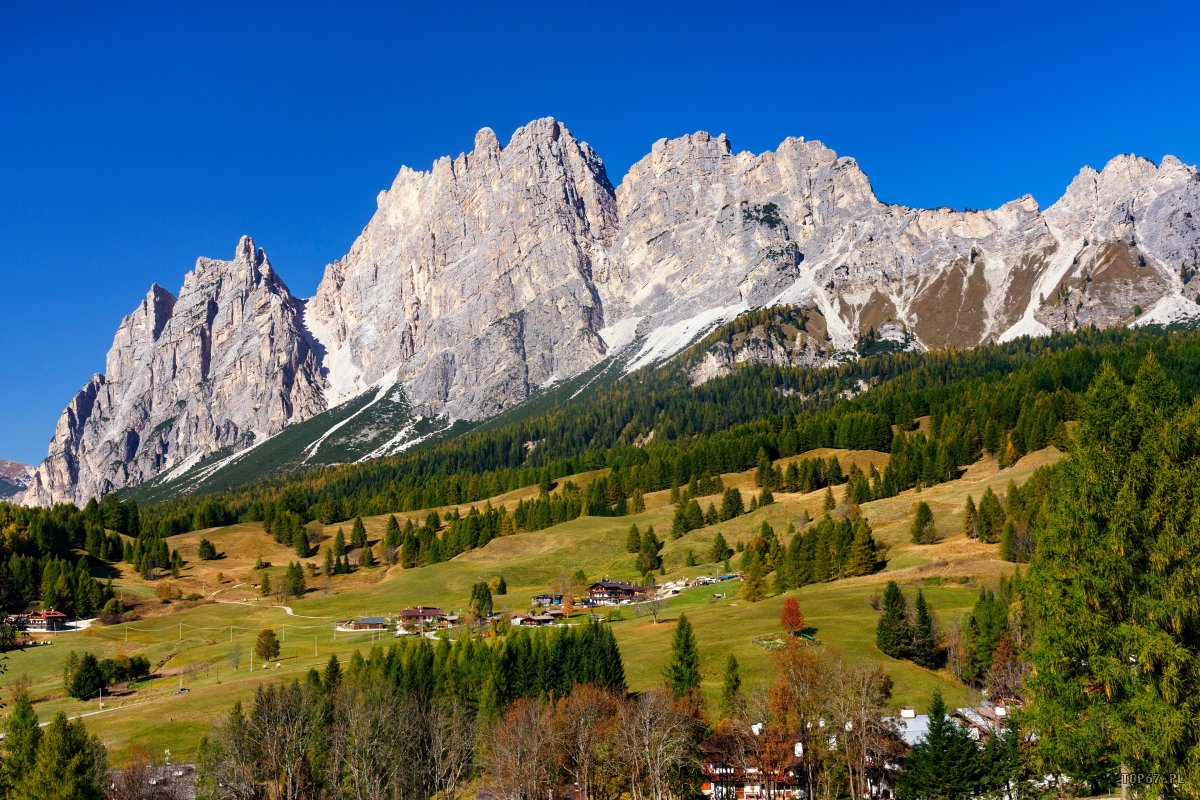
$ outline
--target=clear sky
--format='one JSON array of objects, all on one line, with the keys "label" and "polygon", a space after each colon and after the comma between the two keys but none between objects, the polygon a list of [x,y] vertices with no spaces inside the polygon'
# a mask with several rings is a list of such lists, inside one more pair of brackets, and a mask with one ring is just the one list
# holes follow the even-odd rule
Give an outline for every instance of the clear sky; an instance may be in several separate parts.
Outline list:
[{"label": "clear sky", "polygon": [[882,200],[916,206],[992,207],[1028,192],[1049,206],[1084,163],[1099,167],[1121,151],[1200,162],[1200,100],[1196,62],[1200,14],[1193,3],[1021,2],[564,3],[156,2],[3,2],[0,11],[0,456],[33,463],[43,458],[58,415],[70,398],[103,363],[117,325],[156,281],[175,292],[198,255],[229,258],[241,233],[252,234],[296,294],[311,296],[326,264],[345,253],[401,165],[425,168],[438,156],[470,149],[476,129],[490,125],[503,141],[533,117],[555,116],[600,152],[615,184],[656,139],[700,130],[728,133],[734,148],[761,152],[790,134],[818,139],[862,164]]}]

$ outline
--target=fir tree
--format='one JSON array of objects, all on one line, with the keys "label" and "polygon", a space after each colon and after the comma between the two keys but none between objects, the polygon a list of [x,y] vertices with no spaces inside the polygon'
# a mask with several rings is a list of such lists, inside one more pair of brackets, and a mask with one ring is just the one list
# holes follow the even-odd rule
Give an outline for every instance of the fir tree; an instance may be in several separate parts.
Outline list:
[{"label": "fir tree", "polygon": [[495,593],[497,595],[502,596],[507,594],[507,585],[505,579],[503,575],[501,575],[498,581]]},{"label": "fir tree", "polygon": [[263,575],[260,587],[260,594],[264,597],[269,597],[272,591],[269,573]]},{"label": "fir tree", "polygon": [[991,543],[998,541],[1005,518],[1003,507],[998,497],[989,486],[985,491],[979,504],[977,515],[979,534],[979,538],[983,541]]},{"label": "fir tree", "polygon": [[217,552],[213,543],[206,538],[202,538],[199,543],[198,548],[198,556],[200,560],[213,560],[217,558]]},{"label": "fir tree", "polygon": [[701,681],[701,675],[699,667],[699,655],[696,641],[692,627],[685,614],[680,614],[673,637],[670,661],[664,672],[666,687],[678,697],[682,698],[697,690]]},{"label": "fir tree", "polygon": [[906,604],[902,593],[896,581],[888,581],[883,595],[882,614],[877,626],[876,643],[880,650],[891,657],[901,659],[908,658],[911,652],[912,634],[906,612]]},{"label": "fir tree", "polygon": [[364,568],[370,568],[375,567],[376,563],[372,548],[369,546],[365,546],[360,550],[359,565]]},{"label": "fir tree", "polygon": [[875,571],[878,557],[878,550],[869,525],[861,519],[856,526],[856,530],[850,549],[846,569],[846,575],[852,577],[870,574]]},{"label": "fir tree", "polygon": [[822,506],[824,513],[831,513],[836,507],[836,502],[831,488],[827,487],[824,496]]}]

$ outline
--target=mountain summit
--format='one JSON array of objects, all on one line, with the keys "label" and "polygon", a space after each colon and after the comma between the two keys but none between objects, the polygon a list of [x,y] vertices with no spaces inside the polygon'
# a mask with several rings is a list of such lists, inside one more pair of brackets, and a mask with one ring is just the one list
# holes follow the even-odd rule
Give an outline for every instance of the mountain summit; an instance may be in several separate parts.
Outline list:
[{"label": "mountain summit", "polygon": [[37,469],[23,498],[28,503],[76,502],[257,448],[291,425],[344,406],[312,446],[314,450],[341,425],[387,399],[406,413],[356,429],[370,456],[392,453],[420,438],[416,420],[485,420],[618,354],[627,370],[664,361],[715,326],[749,310],[780,305],[800,306],[808,320],[798,363],[815,365],[855,356],[864,340],[884,335],[912,348],[972,347],[988,342],[1078,328],[1178,322],[1200,317],[1200,173],[1169,155],[1160,163],[1120,155],[1099,171],[1083,168],[1060,200],[1043,212],[1028,195],[987,211],[921,210],[880,203],[858,164],[818,142],[789,137],[772,153],[735,153],[727,137],[698,133],[657,143],[614,188],[598,155],[557,120],[541,119],[519,128],[504,147],[489,128],[478,132],[473,152],[438,160],[428,172],[402,168],[348,254],[328,267],[313,299],[295,299],[252,239],[243,236],[231,261],[199,260],[176,297],[156,285],[119,327],[103,374],[96,374],[63,411],[46,460]]}]

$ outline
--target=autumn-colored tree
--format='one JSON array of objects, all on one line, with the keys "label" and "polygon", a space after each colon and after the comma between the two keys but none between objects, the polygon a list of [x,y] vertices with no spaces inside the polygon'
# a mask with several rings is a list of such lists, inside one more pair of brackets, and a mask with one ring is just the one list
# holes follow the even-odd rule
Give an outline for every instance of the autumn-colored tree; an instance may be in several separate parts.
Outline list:
[{"label": "autumn-colored tree", "polygon": [[780,621],[784,629],[795,635],[803,631],[806,627],[805,619],[794,597],[788,597],[784,604],[781,613]]}]

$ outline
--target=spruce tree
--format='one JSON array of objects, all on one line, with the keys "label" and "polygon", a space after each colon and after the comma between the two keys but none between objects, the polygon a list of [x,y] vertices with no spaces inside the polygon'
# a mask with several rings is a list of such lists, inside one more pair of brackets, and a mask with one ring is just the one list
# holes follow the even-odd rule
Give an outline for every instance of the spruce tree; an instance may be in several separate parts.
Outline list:
[{"label": "spruce tree", "polygon": [[988,486],[981,499],[977,514],[980,540],[991,543],[998,542],[1005,519],[1003,507],[998,497],[992,489]]},{"label": "spruce tree", "polygon": [[922,590],[918,589],[914,607],[914,616],[912,624],[912,659],[916,664],[934,670],[940,666],[940,653],[937,633],[934,620],[929,610]]},{"label": "spruce tree", "polygon": [[836,502],[831,488],[827,487],[824,495],[822,507],[825,513],[831,513],[836,507]]},{"label": "spruce tree", "polygon": [[495,594],[499,596],[507,595],[507,585],[505,579],[503,575],[500,575]]},{"label": "spruce tree", "polygon": [[293,547],[297,555],[301,558],[307,558],[310,552],[310,548],[307,530],[302,526],[293,532]]},{"label": "spruce tree", "polygon": [[701,675],[699,667],[699,655],[696,641],[692,627],[685,614],[680,614],[673,637],[670,661],[664,672],[666,687],[678,697],[685,697],[698,688],[701,681]]},{"label": "spruce tree", "polygon": [[918,800],[959,800],[977,795],[983,773],[982,760],[978,749],[966,731],[947,715],[941,692],[934,691],[930,708],[927,734],[912,750],[898,779],[897,797]]},{"label": "spruce tree", "polygon": [[913,543],[924,544],[931,544],[937,541],[938,537],[932,512],[928,504],[920,500],[915,506],[913,522],[910,527],[910,538]]},{"label": "spruce tree", "polygon": [[872,535],[870,526],[863,520],[859,520],[856,524],[856,529],[847,560],[846,575],[852,577],[870,574],[875,571],[878,555],[877,547]]},{"label": "spruce tree", "polygon": [[642,543],[641,534],[636,523],[630,527],[627,537],[626,544],[626,551],[635,554],[640,552]]},{"label": "spruce tree", "polygon": [[912,634],[906,612],[906,604],[902,593],[896,581],[888,581],[882,598],[882,615],[877,625],[876,642],[880,650],[891,657],[901,659],[908,658],[911,652]]},{"label": "spruce tree", "polygon": [[73,697],[80,700],[92,700],[106,684],[97,659],[92,653],[84,653],[80,659],[78,667],[73,674],[68,693]]},{"label": "spruce tree", "polygon": [[709,557],[709,562],[722,562],[733,553],[722,533],[718,531],[714,539],[710,550]]},{"label": "spruce tree", "polygon": [[353,523],[350,543],[351,549],[355,549],[365,547],[367,543],[367,536],[364,525],[360,517],[356,516]]},{"label": "spruce tree", "polygon": [[741,680],[738,662],[734,654],[730,653],[727,659],[723,677],[720,708],[722,715],[728,716],[735,712],[740,704],[741,698]]},{"label": "spruce tree", "polygon": [[336,654],[331,654],[321,678],[320,685],[327,692],[333,692],[341,683],[342,674],[340,664]]}]

